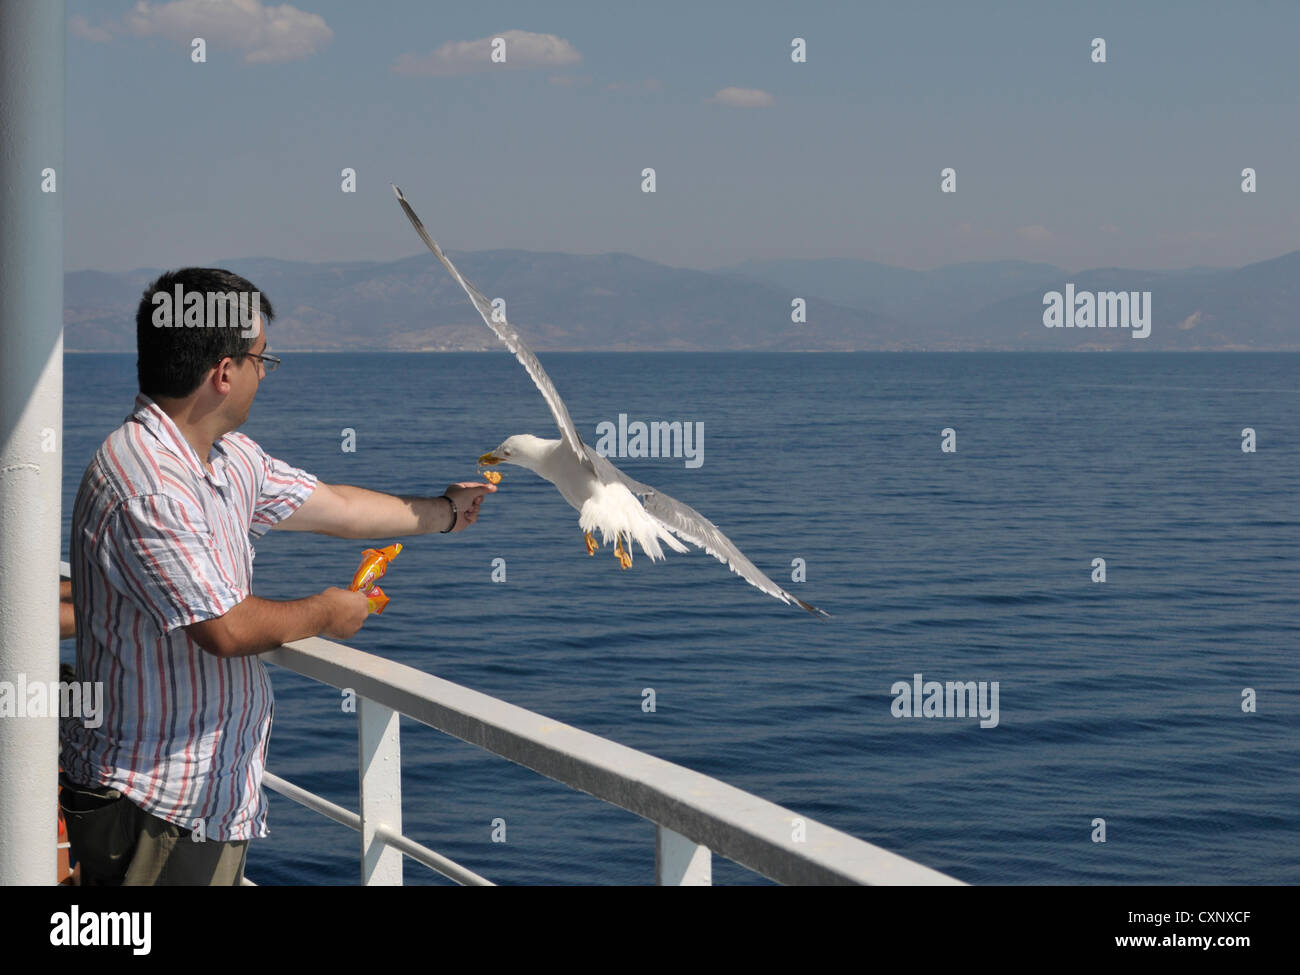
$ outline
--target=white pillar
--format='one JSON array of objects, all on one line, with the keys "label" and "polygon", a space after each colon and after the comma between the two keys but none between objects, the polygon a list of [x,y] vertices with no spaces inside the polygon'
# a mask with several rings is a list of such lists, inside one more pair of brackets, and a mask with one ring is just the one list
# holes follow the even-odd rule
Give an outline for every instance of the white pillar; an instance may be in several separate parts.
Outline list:
[{"label": "white pillar", "polygon": [[[58,681],[58,575],[61,551],[63,242],[64,0],[0,0],[0,681]],[[54,883],[56,866],[57,717],[0,717],[0,884],[44,885]],[[56,192],[42,192],[43,172],[53,170]]]},{"label": "white pillar", "polygon": [[682,885],[687,886],[697,885],[708,886],[712,884],[712,851],[707,847],[695,843],[686,837],[661,825],[656,825],[656,884],[666,886]]},{"label": "white pillar", "polygon": [[398,835],[402,830],[401,799],[401,766],[399,716],[397,712],[365,697],[358,697],[358,710],[362,884],[402,886],[403,882],[403,854],[376,835],[376,827],[382,825]]}]

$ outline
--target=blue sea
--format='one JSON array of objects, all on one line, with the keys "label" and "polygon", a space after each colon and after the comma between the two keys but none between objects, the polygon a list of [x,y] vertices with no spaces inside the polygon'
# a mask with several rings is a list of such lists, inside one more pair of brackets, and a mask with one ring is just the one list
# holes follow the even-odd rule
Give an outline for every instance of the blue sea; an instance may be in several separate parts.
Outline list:
[{"label": "blue sea", "polygon": [[[1297,657],[1300,652],[1300,354],[548,354],[541,357],[589,443],[602,421],[703,423],[703,463],[690,468],[683,457],[614,459],[628,474],[700,509],[773,579],[834,615],[825,623],[760,593],[700,551],[620,571],[608,546],[588,559],[575,512],[537,476],[512,466],[475,527],[461,534],[411,537],[382,584],[392,600],[350,643],[717,778],[973,884],[1300,884]],[[262,384],[245,431],[273,454],[331,481],[424,496],[476,475],[476,458],[513,433],[557,434],[540,396],[508,352],[449,354],[291,354]],[[654,827],[639,818],[404,718],[402,724],[404,832],[501,884],[650,884],[654,876]],[[355,716],[341,712],[339,691],[272,667],[277,702],[269,765],[274,772],[354,810],[357,805]],[[246,874],[258,884],[357,884],[360,837],[271,792],[270,838],[252,843]],[[81,473],[99,443],[133,406],[135,356],[67,355],[64,535]],[[349,582],[364,543],[275,531],[257,543],[255,592],[290,599]],[[893,685],[927,680],[998,682],[998,725],[967,717],[896,717]],[[715,884],[767,883],[747,870],[715,857]],[[447,882],[408,859],[407,884]],[[506,843],[492,842],[493,820],[506,821]],[[505,559],[506,581],[492,581],[493,559]],[[1256,451],[1243,452],[1243,429],[1255,430]],[[794,559],[806,565],[806,582],[791,582]],[[643,688],[654,688],[656,710],[643,711]],[[955,432],[956,451],[941,450],[945,427]],[[344,452],[344,429],[355,430],[355,452]]]}]

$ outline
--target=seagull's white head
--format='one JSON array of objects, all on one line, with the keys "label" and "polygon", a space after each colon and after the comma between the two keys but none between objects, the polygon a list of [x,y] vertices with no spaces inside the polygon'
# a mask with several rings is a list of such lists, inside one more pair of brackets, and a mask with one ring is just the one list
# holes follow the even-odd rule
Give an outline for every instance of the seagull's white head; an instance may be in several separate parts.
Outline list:
[{"label": "seagull's white head", "polygon": [[479,465],[490,466],[501,463],[512,463],[537,472],[540,463],[554,445],[555,441],[548,441],[528,434],[510,436],[498,447],[478,459]]}]

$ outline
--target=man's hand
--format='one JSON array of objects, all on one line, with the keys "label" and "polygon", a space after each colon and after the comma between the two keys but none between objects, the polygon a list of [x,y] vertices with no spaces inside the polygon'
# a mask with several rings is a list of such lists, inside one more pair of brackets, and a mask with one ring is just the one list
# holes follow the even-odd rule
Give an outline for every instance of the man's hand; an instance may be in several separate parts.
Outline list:
[{"label": "man's hand", "polygon": [[496,491],[496,485],[479,482],[459,482],[448,486],[445,495],[453,501],[457,510],[456,522],[452,528],[452,532],[460,532],[477,521],[484,495]]},{"label": "man's hand", "polygon": [[322,635],[337,639],[347,639],[354,635],[364,623],[369,613],[367,595],[363,592],[331,587],[319,594],[327,602],[328,624],[320,631]]}]

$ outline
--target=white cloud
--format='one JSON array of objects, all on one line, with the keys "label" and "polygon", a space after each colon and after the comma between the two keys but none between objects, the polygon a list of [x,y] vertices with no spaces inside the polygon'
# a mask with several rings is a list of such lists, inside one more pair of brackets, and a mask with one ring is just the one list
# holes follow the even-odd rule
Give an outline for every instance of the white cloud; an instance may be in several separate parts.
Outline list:
[{"label": "white cloud", "polygon": [[[569,42],[554,35],[515,30],[511,30],[475,40],[447,42],[423,57],[404,52],[392,67],[397,74],[448,77],[490,70],[552,68],[575,64],[582,61],[582,56]],[[504,38],[504,61],[499,63],[491,61],[494,37]]]},{"label": "white cloud", "polygon": [[769,93],[761,90],[733,87],[722,88],[709,100],[716,103],[737,107],[748,108],[769,107],[775,103],[774,97]]},{"label": "white cloud", "polygon": [[160,35],[174,41],[187,43],[197,36],[203,38],[209,46],[243,51],[245,63],[274,63],[301,59],[318,53],[332,39],[333,33],[321,16],[299,10],[291,5],[264,6],[261,0],[176,0],[156,6],[140,0],[124,20],[126,29],[139,36]]},{"label": "white cloud", "polygon": [[112,39],[111,31],[103,27],[92,26],[84,16],[74,15],[68,20],[68,29],[70,34],[83,39],[98,43],[109,43]]}]

